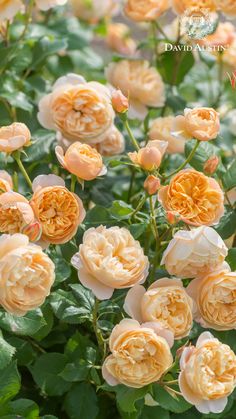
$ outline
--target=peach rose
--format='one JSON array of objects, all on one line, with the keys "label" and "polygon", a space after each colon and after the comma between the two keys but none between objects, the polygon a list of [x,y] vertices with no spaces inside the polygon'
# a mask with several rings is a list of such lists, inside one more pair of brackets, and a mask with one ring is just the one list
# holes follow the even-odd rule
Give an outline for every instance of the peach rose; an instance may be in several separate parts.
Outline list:
[{"label": "peach rose", "polygon": [[165,266],[169,274],[182,278],[192,278],[203,275],[211,271],[215,270],[222,265],[228,253],[226,245],[217,232],[211,227],[202,226],[189,231],[185,230],[180,230],[174,234],[174,236],[164,253],[160,264]]},{"label": "peach rose", "polygon": [[212,108],[197,108],[193,109],[185,109],[184,116],[180,115],[176,117],[174,130],[181,133],[186,132],[193,138],[197,139],[200,141],[207,141],[215,139],[219,133],[220,129],[220,124],[219,113]]},{"label": "peach rose", "polygon": [[43,11],[46,11],[50,9],[51,8],[64,5],[66,4],[68,0],[36,0],[36,7]]},{"label": "peach rose", "polygon": [[149,133],[149,138],[152,140],[160,140],[168,142],[167,153],[171,154],[174,153],[184,153],[185,145],[186,141],[191,140],[192,136],[188,133],[182,130],[181,132],[175,133],[175,121],[176,117],[172,116],[165,117],[160,117],[154,120],[151,125]]},{"label": "peach rose", "polygon": [[125,312],[141,323],[150,322],[156,322],[161,325],[162,328],[170,330],[174,335],[175,339],[181,339],[189,334],[192,327],[193,319],[192,313],[193,309],[193,302],[186,292],[181,280],[179,279],[162,278],[154,282],[147,290],[141,285],[136,285],[128,291],[124,305]]},{"label": "peach rose", "polygon": [[173,8],[177,15],[178,14],[182,14],[187,10],[193,8],[203,9],[207,9],[211,12],[212,12],[216,11],[216,7],[215,0],[171,0]]},{"label": "peach rose", "polygon": [[149,175],[146,179],[144,183],[144,188],[149,195],[154,195],[159,190],[161,186],[160,179],[153,175]]},{"label": "peach rose", "polygon": [[224,13],[226,15],[230,17],[235,17],[236,15],[236,5],[235,0],[215,0],[215,3],[218,9]]},{"label": "peach rose", "polygon": [[118,155],[123,153],[125,149],[125,141],[124,137],[120,131],[114,126],[112,128],[107,135],[107,137],[101,142],[96,145],[96,147],[99,152],[102,156],[111,156]]},{"label": "peach rose", "polygon": [[114,62],[109,65],[106,71],[107,80],[113,86],[120,89],[125,96],[129,97],[130,106],[129,113],[131,117],[144,119],[147,113],[147,107],[162,107],[165,102],[165,87],[162,79],[160,75],[154,67],[151,67],[148,61],[137,60],[133,61],[125,60],[121,60],[118,62]]},{"label": "peach rose", "polygon": [[78,271],[78,276],[81,283],[86,287],[92,290],[96,297],[102,300],[111,298],[115,289],[120,289],[132,287],[136,284],[144,282],[148,274],[149,262],[142,249],[139,242],[137,242],[126,228],[113,227],[107,228],[102,225],[96,228],[91,228],[84,233],[82,244],[79,247],[79,252],[74,255],[72,259],[72,264]]},{"label": "peach rose", "polygon": [[114,111],[118,113],[122,113],[122,114],[127,112],[129,108],[129,101],[127,97],[120,91],[122,90],[117,89],[112,92],[112,104]]},{"label": "peach rose", "polygon": [[203,168],[205,173],[208,175],[213,175],[216,171],[220,162],[219,156],[213,155],[206,161]]},{"label": "peach rose", "polygon": [[24,6],[21,0],[0,0],[0,21],[9,20],[13,19],[17,13],[24,10]]},{"label": "peach rose", "polygon": [[28,146],[30,143],[31,138],[31,134],[29,130],[25,124],[17,122],[15,122],[8,126],[4,126],[0,128],[0,151],[3,152],[8,153],[12,153],[12,152],[20,149],[24,146]]},{"label": "peach rose", "polygon": [[53,87],[53,91],[41,99],[39,103],[39,108],[38,119],[42,126],[48,129],[52,129],[60,131],[63,136],[68,140],[73,141],[79,141],[85,143],[96,143],[102,141],[113,124],[114,116],[114,112],[111,105],[111,96],[109,90],[101,84],[96,82],[91,82],[87,83],[82,77],[75,74],[69,74],[66,76],[59,78]]},{"label": "peach rose", "polygon": [[93,22],[95,23],[106,16],[109,15],[112,10],[112,1],[110,0],[70,0],[70,3],[72,7],[72,10],[75,16],[81,19],[89,22]]},{"label": "peach rose", "polygon": [[41,175],[33,180],[33,189],[34,193],[30,202],[30,204],[34,211],[36,217],[42,227],[42,240],[47,243],[58,244],[62,244],[68,242],[76,233],[79,226],[85,217],[85,212],[81,199],[75,194],[70,192],[65,186],[64,180],[57,176],[53,175]]},{"label": "peach rose", "polygon": [[159,380],[166,371],[171,367],[173,360],[170,350],[173,340],[173,336],[169,331],[161,329],[154,323],[148,323],[141,325],[136,320],[127,319],[123,319],[112,331],[109,342],[110,350],[112,354],[106,358],[102,368],[102,373],[104,378],[109,385],[114,386],[118,384],[123,384],[129,387],[136,388],[140,388]]},{"label": "peach rose", "polygon": [[224,194],[216,180],[205,176],[204,174],[193,169],[186,169],[181,171],[172,178],[169,185],[160,189],[159,194],[159,199],[166,211],[171,211],[177,213],[184,222],[188,224],[197,226],[204,225],[208,225],[208,226],[217,224],[224,213]]},{"label": "peach rose", "polygon": [[220,22],[217,27],[214,33],[210,35],[207,36],[201,40],[197,40],[200,45],[206,45],[210,47],[221,46],[227,47],[231,45],[235,37],[235,27],[229,22]]},{"label": "peach rose", "polygon": [[12,234],[19,233],[24,226],[29,224],[33,222],[34,218],[34,213],[27,199],[20,194],[12,191],[8,191],[0,195],[0,233],[5,233]]},{"label": "peach rose", "polygon": [[196,301],[196,309],[194,314],[194,318],[202,327],[211,328],[217,330],[229,330],[236,329],[236,272],[231,272],[226,268],[222,267],[222,268],[203,277],[194,280],[188,285],[187,290],[188,294]]},{"label": "peach rose", "polygon": [[55,266],[49,257],[44,253],[40,247],[29,243],[28,237],[22,234],[16,234],[12,235],[4,235],[0,237],[0,285],[1,289],[0,298],[0,304],[8,312],[17,316],[23,316],[29,311],[37,308],[43,304],[50,291],[55,279]]},{"label": "peach rose", "polygon": [[0,195],[5,192],[9,192],[13,188],[13,184],[11,176],[4,170],[0,170]]},{"label": "peach rose", "polygon": [[164,154],[168,145],[168,143],[163,141],[153,140],[154,141],[149,141],[146,146],[142,148],[137,152],[132,152],[128,153],[128,155],[133,163],[139,166],[143,169],[148,171],[152,171],[157,169],[160,165]]},{"label": "peach rose", "polygon": [[71,173],[75,175],[79,178],[85,180],[92,180],[99,176],[106,174],[107,170],[103,163],[101,156],[96,149],[87,144],[83,144],[78,142],[75,142],[68,148],[65,154],[62,147],[56,145],[55,152],[57,157],[62,166]]},{"label": "peach rose", "polygon": [[179,376],[179,385],[183,396],[187,401],[195,406],[197,410],[204,414],[213,413],[219,413],[223,411],[227,403],[227,398],[233,391],[236,385],[236,357],[234,353],[228,345],[223,344],[209,332],[204,332],[199,337],[195,346],[186,347],[183,352],[180,361],[181,372]]},{"label": "peach rose", "polygon": [[134,21],[138,22],[153,21],[162,15],[169,7],[169,0],[144,0],[146,1],[140,0],[126,0],[126,5],[125,3],[124,11],[127,17]]},{"label": "peach rose", "polygon": [[130,28],[126,25],[122,23],[110,23],[107,27],[106,43],[111,49],[123,55],[134,55],[136,51],[137,45],[135,41],[131,38],[130,33]]}]

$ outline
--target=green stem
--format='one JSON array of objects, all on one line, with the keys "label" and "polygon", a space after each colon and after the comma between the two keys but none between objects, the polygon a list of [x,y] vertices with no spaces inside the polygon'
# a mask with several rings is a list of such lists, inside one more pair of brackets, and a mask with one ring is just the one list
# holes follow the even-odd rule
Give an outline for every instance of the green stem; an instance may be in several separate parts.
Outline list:
[{"label": "green stem", "polygon": [[34,0],[30,0],[28,6],[27,10],[25,14],[26,21],[25,22],[25,26],[21,35],[19,39],[19,41],[20,41],[24,39],[28,29],[31,19],[32,12],[34,5]]},{"label": "green stem", "polygon": [[200,141],[198,140],[196,140],[196,143],[193,149],[185,161],[173,172],[167,176],[164,176],[165,179],[167,179],[178,173],[180,171],[184,169],[187,164],[191,161],[196,151],[200,144]]},{"label": "green stem", "polygon": [[154,47],[154,57],[153,61],[155,62],[155,66],[159,65],[158,64],[158,45],[156,31],[156,26],[155,22],[152,22],[151,25],[153,39]]},{"label": "green stem", "polygon": [[153,227],[154,235],[156,242],[155,252],[153,260],[153,264],[150,276],[151,281],[152,283],[155,276],[156,268],[159,258],[158,252],[159,250],[159,236],[157,224],[156,222],[155,209],[153,202],[153,196],[149,197],[150,206],[151,216],[151,223]]},{"label": "green stem", "polygon": [[133,134],[128,121],[127,116],[124,122],[124,125],[126,129],[130,139],[134,147],[137,151],[140,149],[139,145]]},{"label": "green stem", "polygon": [[73,173],[71,176],[71,192],[73,193],[75,192],[75,188],[77,180],[77,178]]},{"label": "green stem", "polygon": [[129,215],[132,217],[133,217],[141,210],[147,199],[146,194],[140,201],[138,205],[134,211]]},{"label": "green stem", "polygon": [[17,172],[14,172],[13,176],[13,180],[14,190],[16,192],[18,192],[18,176]]},{"label": "green stem", "polygon": [[15,160],[18,165],[19,168],[27,183],[30,188],[32,189],[32,183],[30,178],[29,177],[27,172],[24,167],[20,157],[20,153],[21,152],[17,151],[13,153],[12,156]]},{"label": "green stem", "polygon": [[93,311],[93,321],[92,319],[94,333],[96,337],[98,345],[100,349],[103,359],[105,358],[106,354],[106,343],[105,343],[102,335],[97,323],[98,319],[98,313],[99,301],[96,297]]}]

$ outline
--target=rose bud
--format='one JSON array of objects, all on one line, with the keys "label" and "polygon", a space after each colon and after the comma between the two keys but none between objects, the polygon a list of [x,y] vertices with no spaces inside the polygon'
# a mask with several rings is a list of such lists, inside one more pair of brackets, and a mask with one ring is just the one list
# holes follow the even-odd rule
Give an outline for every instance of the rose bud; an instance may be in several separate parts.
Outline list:
[{"label": "rose bud", "polygon": [[219,157],[217,156],[212,156],[205,162],[204,167],[204,171],[207,175],[211,175],[215,173],[219,164]]},{"label": "rose bud", "polygon": [[153,140],[155,141],[149,141],[146,146],[142,148],[137,152],[128,153],[128,154],[130,158],[133,163],[139,166],[143,169],[149,171],[155,170],[160,166],[162,159],[163,156],[168,146],[168,143],[163,141]]},{"label": "rose bud", "polygon": [[129,103],[128,98],[120,91],[122,90],[115,90],[112,94],[112,105],[115,112],[120,113],[125,113],[128,111],[129,107]]},{"label": "rose bud", "polygon": [[42,233],[42,227],[38,221],[34,221],[33,223],[23,226],[21,230],[21,233],[27,235],[30,241],[32,242],[36,242],[39,240],[40,240]]},{"label": "rose bud", "polygon": [[146,179],[144,183],[144,188],[149,195],[153,195],[157,192],[161,185],[160,180],[160,179],[153,175],[149,175]]}]

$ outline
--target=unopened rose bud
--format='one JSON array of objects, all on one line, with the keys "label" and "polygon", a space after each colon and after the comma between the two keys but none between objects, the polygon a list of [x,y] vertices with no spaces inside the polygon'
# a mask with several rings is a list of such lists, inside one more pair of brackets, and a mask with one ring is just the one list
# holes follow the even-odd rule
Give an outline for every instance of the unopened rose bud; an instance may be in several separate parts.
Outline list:
[{"label": "unopened rose bud", "polygon": [[134,152],[128,153],[128,155],[131,160],[134,164],[138,165],[143,169],[147,171],[152,171],[158,169],[161,163],[164,154],[168,145],[168,143],[163,141],[156,140],[154,141],[149,141],[146,146],[138,150],[138,152]]},{"label": "unopened rose bud", "polygon": [[144,183],[144,188],[149,195],[154,195],[159,189],[161,185],[160,181],[161,180],[153,175],[149,175],[146,179]]},{"label": "unopened rose bud", "polygon": [[117,90],[112,93],[112,104],[113,108],[117,113],[121,113],[122,114],[127,112],[129,108],[129,103],[128,98],[120,91],[122,90]]},{"label": "unopened rose bud", "polygon": [[217,168],[219,164],[219,157],[217,156],[212,156],[205,162],[204,167],[204,172],[209,175],[210,175],[214,174],[217,169]]},{"label": "unopened rose bud", "polygon": [[41,237],[42,233],[42,229],[41,224],[37,221],[34,222],[28,225],[26,225],[21,229],[21,233],[27,235],[30,241],[33,242],[37,242]]},{"label": "unopened rose bud", "polygon": [[173,224],[172,225],[177,223],[179,221],[179,217],[177,213],[169,211],[166,214],[167,222],[168,220],[169,224]]}]

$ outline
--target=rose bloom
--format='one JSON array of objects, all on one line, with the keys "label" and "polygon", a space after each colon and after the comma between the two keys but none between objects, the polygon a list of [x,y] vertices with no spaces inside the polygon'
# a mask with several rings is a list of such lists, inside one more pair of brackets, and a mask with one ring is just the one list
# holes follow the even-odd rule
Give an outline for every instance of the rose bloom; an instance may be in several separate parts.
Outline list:
[{"label": "rose bloom", "polygon": [[156,68],[150,66],[148,61],[137,60],[133,61],[125,60],[121,60],[118,62],[114,62],[109,65],[106,71],[107,80],[113,86],[121,90],[126,97],[129,97],[130,107],[129,111],[130,117],[144,119],[148,111],[147,107],[162,107],[165,102],[165,86],[161,77]]},{"label": "rose bloom", "polygon": [[161,265],[165,265],[166,269],[169,274],[182,278],[193,278],[198,276],[205,275],[209,272],[215,270],[222,265],[228,253],[227,247],[217,232],[211,227],[202,226],[189,231],[185,230],[180,230],[175,233],[167,248],[163,254]]},{"label": "rose bloom", "polygon": [[9,192],[13,188],[13,184],[11,176],[4,170],[0,170],[0,195],[5,192]]},{"label": "rose bloom", "polygon": [[4,193],[0,195],[0,233],[6,233],[10,234],[19,233],[24,226],[29,224],[33,222],[34,218],[34,213],[28,201],[25,197],[18,193],[11,191]]},{"label": "rose bloom", "polygon": [[201,40],[196,41],[201,45],[206,45],[210,47],[219,46],[224,46],[226,47],[231,45],[235,37],[235,27],[229,22],[220,22],[217,27],[214,33],[210,35],[207,36]]},{"label": "rose bloom", "polygon": [[62,244],[68,242],[76,233],[79,226],[85,217],[85,212],[81,199],[75,194],[70,192],[65,186],[64,180],[57,176],[53,175],[40,175],[33,180],[33,189],[34,193],[30,202],[30,204],[34,211],[36,217],[42,227],[42,240],[47,243],[58,244]]},{"label": "rose bloom", "polygon": [[8,312],[17,316],[23,316],[29,311],[37,308],[43,304],[50,291],[55,279],[55,266],[49,257],[45,254],[40,247],[29,243],[28,237],[22,234],[16,234],[12,235],[4,235],[0,237],[0,285],[1,289],[0,298],[0,304]]},{"label": "rose bloom", "polygon": [[161,186],[160,179],[153,175],[148,175],[144,183],[144,188],[149,195],[154,195],[159,190]]},{"label": "rose bloom", "polygon": [[192,327],[193,319],[192,313],[193,307],[193,302],[186,292],[181,280],[176,278],[172,279],[168,278],[163,278],[154,282],[147,290],[141,285],[136,285],[128,291],[124,305],[125,312],[141,323],[148,322],[157,322],[165,329],[167,329],[173,332],[175,339],[180,339],[188,335]]},{"label": "rose bloom", "polygon": [[182,14],[187,10],[193,8],[203,9],[207,9],[211,12],[212,12],[216,11],[216,7],[215,0],[171,0],[172,5],[173,9],[176,13],[177,14]]},{"label": "rose bloom", "polygon": [[57,157],[62,166],[71,173],[75,175],[79,178],[85,180],[92,180],[99,176],[106,174],[107,170],[103,163],[101,156],[96,149],[87,144],[83,144],[78,142],[75,142],[68,148],[65,154],[62,147],[56,145],[55,152]]},{"label": "rose bloom", "polygon": [[22,148],[24,146],[28,146],[30,143],[31,138],[31,134],[29,130],[25,124],[17,122],[15,122],[8,126],[4,126],[0,128],[0,151],[3,152],[7,153],[11,153]]},{"label": "rose bloom", "polygon": [[113,227],[107,228],[102,225],[96,228],[91,228],[84,233],[82,244],[79,247],[79,252],[74,255],[72,259],[72,264],[78,271],[78,276],[81,283],[86,287],[92,290],[96,297],[102,300],[111,298],[114,289],[120,289],[132,287],[136,284],[144,282],[148,274],[149,262],[142,249],[139,242],[137,242],[126,228]]},{"label": "rose bloom", "polygon": [[72,10],[75,16],[83,20],[96,23],[98,21],[111,13],[113,5],[111,0],[89,0],[91,1],[85,0],[70,0],[70,3],[72,7]]},{"label": "rose bloom", "polygon": [[24,9],[24,6],[21,0],[0,0],[0,22],[6,20],[10,20],[14,18],[17,13]]},{"label": "rose bloom", "polygon": [[205,176],[204,174],[193,169],[186,169],[181,171],[172,178],[169,185],[161,188],[159,192],[159,199],[166,211],[176,212],[185,223],[196,226],[205,225],[213,225],[217,224],[224,213],[224,194],[216,180]]},{"label": "rose bloom", "polygon": [[129,99],[120,91],[122,90],[117,89],[112,92],[112,104],[114,111],[118,113],[122,113],[122,114],[127,112],[129,108]]},{"label": "rose bloom", "polygon": [[184,116],[180,115],[176,117],[175,122],[175,131],[182,133],[183,132],[187,132],[191,136],[196,139],[200,141],[207,141],[215,139],[219,133],[220,129],[220,124],[219,113],[212,108],[197,108],[193,109],[185,109]]},{"label": "rose bloom", "polygon": [[229,330],[236,329],[236,272],[231,272],[223,266],[222,268],[203,277],[195,279],[188,285],[187,290],[188,294],[193,298],[196,303],[196,309],[194,315],[194,319],[204,327],[219,330]]},{"label": "rose bloom", "polygon": [[153,140],[154,141],[149,141],[145,147],[141,148],[140,148],[138,152],[132,152],[128,153],[128,155],[133,163],[139,166],[143,169],[149,171],[151,171],[157,169],[160,165],[164,154],[168,145],[168,143],[163,141]]},{"label": "rose bloom", "polygon": [[107,137],[101,142],[97,144],[96,143],[96,148],[102,156],[111,156],[118,155],[123,153],[125,149],[125,141],[124,137],[120,131],[119,131],[114,125],[107,135]]},{"label": "rose bloom", "polygon": [[204,332],[199,337],[195,346],[186,347],[183,352],[180,361],[181,372],[179,376],[179,384],[182,395],[187,401],[195,406],[197,410],[204,414],[213,413],[219,413],[223,411],[227,403],[227,398],[233,391],[236,385],[236,357],[234,353],[228,345],[223,344],[209,332]]},{"label": "rose bloom", "polygon": [[164,330],[160,328],[154,323],[148,323],[141,325],[136,320],[127,319],[123,319],[118,325],[114,327],[109,340],[109,346],[112,354],[105,359],[102,369],[102,373],[104,378],[109,385],[114,386],[118,384],[123,384],[129,387],[136,388],[140,388],[159,380],[166,371],[171,367],[173,360],[170,349],[173,343],[173,337],[170,331]]},{"label": "rose bloom", "polygon": [[214,0],[218,9],[224,13],[226,15],[230,17],[235,17],[236,15],[236,5],[235,0]]},{"label": "rose bloom", "polygon": [[182,130],[176,136],[175,132],[175,127],[174,125],[176,117],[172,116],[168,116],[166,117],[160,117],[154,120],[151,125],[149,133],[149,138],[152,140],[160,140],[168,142],[167,153],[171,154],[174,153],[184,153],[185,145],[186,141],[191,140],[192,136],[188,133]]},{"label": "rose bloom", "polygon": [[130,28],[126,25],[122,23],[110,23],[107,27],[106,43],[111,49],[123,55],[134,55],[136,51],[137,45],[135,41],[131,38],[130,33]]},{"label": "rose bloom", "polygon": [[144,0],[146,1],[140,0],[126,0],[124,11],[127,17],[134,21],[138,22],[153,21],[162,15],[169,7],[169,0]]},{"label": "rose bloom", "polygon": [[39,107],[38,120],[44,128],[58,130],[67,140],[74,141],[80,141],[84,143],[96,143],[104,139],[107,132],[113,124],[114,116],[114,112],[111,105],[111,99],[109,90],[101,84],[96,82],[91,82],[87,83],[82,77],[75,74],[69,74],[66,76],[59,78],[53,87],[52,93],[47,95],[40,100]]},{"label": "rose bloom", "polygon": [[45,11],[49,10],[49,9],[57,6],[61,6],[66,4],[68,0],[36,0],[36,7],[43,11]]}]

